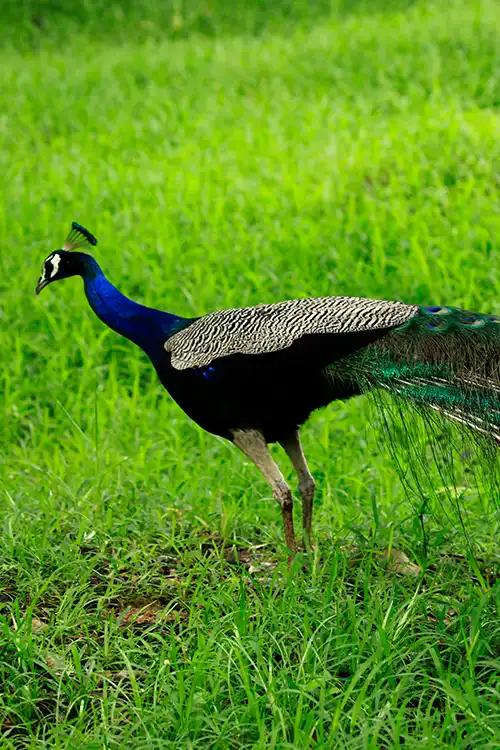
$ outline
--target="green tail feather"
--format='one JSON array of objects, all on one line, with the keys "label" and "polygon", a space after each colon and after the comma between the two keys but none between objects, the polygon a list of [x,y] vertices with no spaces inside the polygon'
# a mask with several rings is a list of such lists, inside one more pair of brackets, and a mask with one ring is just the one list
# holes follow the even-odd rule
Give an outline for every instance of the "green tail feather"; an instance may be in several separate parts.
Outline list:
[{"label": "green tail feather", "polygon": [[421,308],[412,319],[366,347],[327,368],[333,382],[344,381],[347,390],[370,392],[377,408],[382,431],[377,435],[385,439],[408,497],[414,502],[423,527],[426,515],[446,517],[450,529],[461,528],[470,546],[471,519],[468,514],[469,504],[477,501],[484,512],[495,512],[500,502],[500,363],[500,318],[449,308]]},{"label": "green tail feather", "polygon": [[423,308],[413,318],[384,337],[336,365],[334,374],[353,381],[364,390],[379,388],[409,400],[418,407],[438,412],[458,425],[471,430],[480,435],[486,435],[500,444],[500,318],[446,307]]}]

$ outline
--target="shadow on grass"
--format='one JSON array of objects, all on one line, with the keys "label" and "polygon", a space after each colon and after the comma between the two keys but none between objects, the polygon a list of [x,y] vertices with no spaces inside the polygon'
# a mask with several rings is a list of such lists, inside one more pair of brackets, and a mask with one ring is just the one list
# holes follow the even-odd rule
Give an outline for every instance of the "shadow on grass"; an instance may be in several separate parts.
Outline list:
[{"label": "shadow on grass", "polygon": [[89,0],[84,3],[69,3],[64,0],[8,0],[2,4],[2,36],[13,44],[22,46],[48,39],[68,45],[78,44],[78,35],[86,33],[102,41],[123,41],[133,38],[186,38],[194,34],[210,37],[228,35],[259,35],[267,32],[286,33],[296,25],[311,25],[324,18],[340,18],[352,15],[382,14],[407,10],[419,0],[235,0],[229,3],[225,0],[192,0],[159,2],[155,0],[123,0],[119,3],[110,3],[105,0]]},{"label": "shadow on grass", "polygon": [[432,582],[456,584],[459,589],[465,584],[490,588],[494,586],[499,576],[498,560],[476,557],[472,563],[465,555],[441,552],[435,554],[425,567],[415,564],[402,550],[332,544],[322,541],[314,553],[299,552],[289,566],[284,548],[269,543],[250,545],[228,542],[215,533],[207,533],[168,550],[160,539],[140,556],[122,549],[89,545],[79,547],[79,557],[85,565],[78,580],[67,580],[56,571],[43,571],[43,579],[52,581],[42,592],[17,583],[14,570],[0,576],[0,614],[9,617],[13,606],[31,607],[43,624],[60,604],[68,585],[76,585],[85,600],[84,611],[102,617],[113,616],[120,626],[138,625],[143,626],[162,620],[178,624],[187,617],[187,611],[200,583],[209,576],[213,588],[233,585],[238,581],[252,587],[256,584],[263,596],[270,590],[285,589],[287,581],[296,580],[312,581],[319,586],[333,576],[343,583],[352,583],[361,575],[383,580],[389,585],[396,580],[414,587],[419,580],[425,587]]},{"label": "shadow on grass", "polygon": [[[276,688],[281,696],[291,680],[296,690],[297,663],[304,671],[304,686],[326,687],[334,705],[348,699],[370,659],[393,659],[392,670],[399,668],[398,647],[404,659],[414,659],[418,689],[405,695],[405,705],[412,710],[421,707],[422,692],[441,679],[440,653],[457,671],[463,667],[461,636],[481,602],[484,620],[487,603],[465,559],[456,556],[438,559],[418,578],[390,569],[389,558],[380,551],[323,544],[323,550],[311,556],[300,556],[290,572],[287,567],[283,549],[261,544],[256,547],[230,544],[215,534],[186,539],[170,548],[159,538],[136,556],[131,538],[128,548],[116,549],[95,544],[74,549],[82,564],[78,578],[64,578],[63,567],[51,575],[51,586],[41,596],[12,584],[0,604],[0,623],[3,628],[2,671],[10,677],[10,693],[0,711],[0,730],[16,747],[27,746],[34,735],[42,735],[63,717],[67,725],[90,731],[93,717],[99,717],[109,698],[119,708],[126,727],[128,712],[152,710],[158,685],[173,700],[191,679],[196,686],[216,678],[214,699],[222,711],[230,706],[221,675],[230,674],[234,690],[233,654],[240,653],[240,670],[243,657],[262,659],[285,685]],[[480,652],[474,664],[474,678],[480,687],[493,679],[494,667]],[[446,690],[428,692],[435,711],[444,716],[447,709]],[[406,652],[408,643],[419,639],[420,650]],[[236,693],[233,706],[243,706],[243,693]],[[365,650],[353,659],[353,637],[357,647]],[[430,642],[437,665],[425,651]],[[386,689],[397,685],[390,672]],[[379,651],[386,642],[386,657]],[[124,731],[119,718],[116,731]],[[307,688],[297,683],[305,696]]]}]

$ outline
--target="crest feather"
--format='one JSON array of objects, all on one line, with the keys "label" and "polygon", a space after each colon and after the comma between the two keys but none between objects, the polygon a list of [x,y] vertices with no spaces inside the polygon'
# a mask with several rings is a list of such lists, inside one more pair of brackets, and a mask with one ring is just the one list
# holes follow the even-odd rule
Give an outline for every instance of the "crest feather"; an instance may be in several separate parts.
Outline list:
[{"label": "crest feather", "polygon": [[97,243],[97,239],[84,227],[73,220],[72,226],[63,246],[63,249],[69,251],[87,246],[95,246]]}]

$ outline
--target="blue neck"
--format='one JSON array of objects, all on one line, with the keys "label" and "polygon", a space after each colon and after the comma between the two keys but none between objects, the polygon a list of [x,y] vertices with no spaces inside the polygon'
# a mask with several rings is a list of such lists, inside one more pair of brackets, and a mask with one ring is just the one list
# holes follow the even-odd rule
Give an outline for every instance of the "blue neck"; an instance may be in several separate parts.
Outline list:
[{"label": "blue neck", "polygon": [[179,328],[183,327],[185,319],[174,315],[141,305],[126,297],[110,283],[95,260],[90,256],[86,256],[81,273],[84,281],[85,292],[90,305],[96,314],[105,324],[118,333],[132,341],[140,347],[151,357],[156,357],[163,349],[163,345],[166,339]]}]

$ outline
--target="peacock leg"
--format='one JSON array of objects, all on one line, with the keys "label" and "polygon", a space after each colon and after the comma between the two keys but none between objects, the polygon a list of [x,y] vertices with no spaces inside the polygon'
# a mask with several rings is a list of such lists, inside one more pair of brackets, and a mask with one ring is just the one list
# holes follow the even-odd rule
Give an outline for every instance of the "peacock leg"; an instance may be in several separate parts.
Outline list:
[{"label": "peacock leg", "polygon": [[234,442],[246,456],[250,458],[261,472],[271,487],[274,497],[280,505],[281,509],[286,544],[294,554],[297,550],[293,522],[293,499],[292,494],[278,466],[271,455],[263,435],[259,431],[251,429],[249,430],[233,430],[233,436]]},{"label": "peacock leg", "polygon": [[299,490],[302,500],[304,542],[307,547],[313,547],[312,534],[312,525],[313,501],[315,490],[315,482],[310,472],[301,444],[298,430],[292,433],[283,440],[279,442],[288,455],[299,478]]}]

